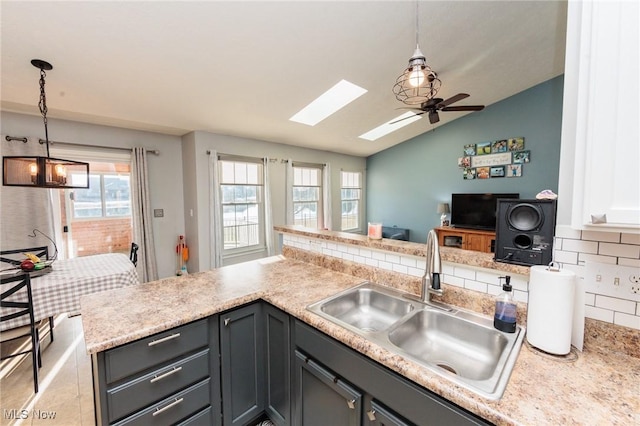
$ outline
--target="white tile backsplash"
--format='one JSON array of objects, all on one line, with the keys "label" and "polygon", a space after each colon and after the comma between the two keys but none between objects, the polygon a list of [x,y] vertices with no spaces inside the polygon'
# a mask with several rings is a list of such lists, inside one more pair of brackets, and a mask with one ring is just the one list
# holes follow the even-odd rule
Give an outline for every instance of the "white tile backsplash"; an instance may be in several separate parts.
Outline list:
[{"label": "white tile backsplash", "polygon": [[[563,263],[564,268],[573,270],[581,279],[585,279],[586,270],[585,265],[594,262],[612,265],[628,266],[637,268],[640,275],[640,235],[623,233],[596,231],[579,231],[566,226],[558,226],[556,230],[556,237],[560,244],[556,244],[554,252],[554,260]],[[622,295],[618,297],[612,297],[589,290],[585,295],[585,313],[586,317],[637,329],[640,329],[640,303],[635,302],[630,296],[626,298]],[[594,245],[598,247],[594,253]]]},{"label": "white tile backsplash", "polygon": [[[558,226],[556,230],[556,240],[553,260],[562,264],[563,268],[574,271],[580,279],[584,279],[586,263],[591,262],[636,267],[640,276],[640,235],[612,233],[598,231],[579,231],[566,226]],[[337,243],[306,237],[283,234],[283,244],[309,251],[322,253],[326,255],[389,271],[420,278],[424,273],[426,263],[424,258],[359,247],[353,245]],[[589,291],[585,296],[585,315],[590,318],[640,330],[640,304],[631,299],[614,297]],[[443,262],[443,283],[493,295],[502,293],[499,277],[507,274],[485,269],[447,262]],[[511,274],[515,300],[526,303],[528,298],[528,277]]]}]

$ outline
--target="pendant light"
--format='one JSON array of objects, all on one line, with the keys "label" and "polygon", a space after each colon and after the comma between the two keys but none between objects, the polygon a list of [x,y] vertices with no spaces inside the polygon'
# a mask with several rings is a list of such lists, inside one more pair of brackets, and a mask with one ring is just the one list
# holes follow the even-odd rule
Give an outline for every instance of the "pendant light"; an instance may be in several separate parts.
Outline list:
[{"label": "pendant light", "polygon": [[45,131],[45,140],[39,143],[46,143],[47,156],[3,156],[3,185],[45,188],[89,188],[89,163],[53,158],[49,157],[49,145],[45,83],[46,72],[53,68],[51,64],[39,59],[32,59],[31,64],[40,70],[40,97],[38,105],[43,119]]},{"label": "pendant light", "polygon": [[416,1],[416,48],[413,55],[409,60],[408,66],[400,76],[396,79],[396,83],[393,87],[393,92],[398,100],[409,105],[420,105],[435,97],[441,85],[436,73],[426,64],[426,59],[419,47],[418,36],[419,38],[419,26],[418,1]]}]

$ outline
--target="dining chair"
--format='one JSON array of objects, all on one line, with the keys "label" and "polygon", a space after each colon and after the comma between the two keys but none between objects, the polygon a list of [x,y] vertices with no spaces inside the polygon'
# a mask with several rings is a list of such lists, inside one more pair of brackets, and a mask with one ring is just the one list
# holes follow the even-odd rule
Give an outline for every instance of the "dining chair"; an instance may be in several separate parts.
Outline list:
[{"label": "dining chair", "polygon": [[132,242],[131,245],[130,257],[130,261],[135,265],[133,266],[137,266],[137,254],[139,247],[135,242]]},{"label": "dining chair", "polygon": [[[49,250],[48,246],[41,246],[39,247],[32,247],[20,249],[6,250],[0,251],[0,269],[5,269],[6,264],[15,267],[19,267],[22,261],[26,259],[24,253],[33,253],[41,259],[44,260],[49,260]],[[53,331],[54,327],[54,316],[48,317],[49,332],[52,343],[54,340],[54,335]]]},{"label": "dining chair", "polygon": [[[34,389],[35,393],[38,393],[38,370],[42,365],[39,338],[39,331],[34,319],[33,303],[31,287],[31,279],[29,273],[20,273],[7,276],[1,276],[0,281],[1,294],[0,299],[0,306],[4,308],[3,315],[0,315],[0,323],[24,316],[29,316],[29,324],[0,332],[0,341],[4,345],[10,342],[16,342],[21,344],[16,351],[0,357],[1,361],[2,360],[31,353],[32,357]],[[29,349],[23,349],[28,343]]]}]

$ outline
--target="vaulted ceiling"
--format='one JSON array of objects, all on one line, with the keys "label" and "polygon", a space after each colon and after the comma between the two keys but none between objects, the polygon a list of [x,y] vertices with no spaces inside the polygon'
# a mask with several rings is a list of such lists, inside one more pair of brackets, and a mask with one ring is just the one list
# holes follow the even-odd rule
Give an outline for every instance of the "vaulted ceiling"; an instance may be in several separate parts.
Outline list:
[{"label": "vaulted ceiling", "polygon": [[[29,63],[34,57],[50,61],[55,68],[47,73],[47,100],[50,117],[181,135],[194,129],[362,156],[371,155],[436,127],[424,118],[372,143],[357,136],[400,115],[403,104],[396,100],[391,89],[415,48],[416,3],[407,1],[235,1],[101,2],[87,1],[61,2],[1,1],[1,106],[4,110],[38,115],[38,70]],[[455,105],[480,104],[489,105],[563,73],[567,1],[420,1],[419,6],[419,42],[429,64],[443,81],[439,96],[445,98],[464,91],[472,96]],[[366,89],[366,94],[313,127],[289,121],[291,116],[343,78]],[[467,114],[459,112],[441,112],[439,126]]]}]

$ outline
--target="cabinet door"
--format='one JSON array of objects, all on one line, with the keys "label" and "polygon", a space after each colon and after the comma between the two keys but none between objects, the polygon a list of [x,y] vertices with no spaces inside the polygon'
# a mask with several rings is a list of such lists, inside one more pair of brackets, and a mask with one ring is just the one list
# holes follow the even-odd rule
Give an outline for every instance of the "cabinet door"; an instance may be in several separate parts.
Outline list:
[{"label": "cabinet door", "polygon": [[235,425],[244,424],[260,415],[264,409],[264,391],[265,387],[264,372],[264,352],[262,326],[261,303],[256,303],[220,315],[220,333],[221,369],[223,416],[223,425]]},{"label": "cabinet door", "polygon": [[296,401],[295,408],[295,417],[294,424],[302,426],[324,426],[329,425],[352,426],[359,426],[361,421],[362,395],[349,384],[302,353],[295,351],[295,377],[294,392]]},{"label": "cabinet door", "polygon": [[465,240],[465,249],[470,250],[485,252],[490,252],[490,238],[484,235],[478,234],[466,234],[464,238]]},{"label": "cabinet door", "polygon": [[265,407],[268,417],[278,426],[285,426],[290,424],[290,335],[289,315],[265,303],[263,306],[264,312],[266,359],[266,396]]},{"label": "cabinet door", "polygon": [[373,426],[411,426],[414,424],[405,420],[400,416],[377,401],[368,396],[365,403],[365,421],[364,425]]}]

